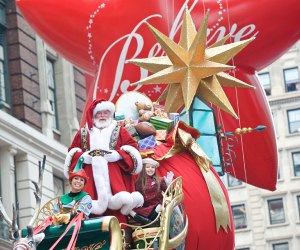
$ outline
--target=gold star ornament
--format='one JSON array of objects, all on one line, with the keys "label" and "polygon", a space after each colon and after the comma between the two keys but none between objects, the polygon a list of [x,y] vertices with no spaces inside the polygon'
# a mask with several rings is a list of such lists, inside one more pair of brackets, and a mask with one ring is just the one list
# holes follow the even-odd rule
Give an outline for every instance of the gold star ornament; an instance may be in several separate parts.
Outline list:
[{"label": "gold star ornament", "polygon": [[184,14],[182,27],[180,36],[180,40],[178,44],[149,24],[148,25],[150,29],[165,52],[167,56],[131,60],[128,61],[153,73],[152,75],[132,84],[132,85],[141,84],[169,84],[157,101],[165,101],[165,110],[168,112],[177,112],[184,104],[187,111],[188,111],[196,94],[202,99],[208,101],[237,118],[237,116],[232,107],[222,87],[223,86],[243,87],[252,88],[254,87],[224,72],[235,67],[225,64],[250,43],[254,38],[224,45],[229,36],[217,42],[208,48],[206,48],[206,41],[208,13],[205,16],[204,21],[198,32],[196,30],[190,14],[187,7]]}]

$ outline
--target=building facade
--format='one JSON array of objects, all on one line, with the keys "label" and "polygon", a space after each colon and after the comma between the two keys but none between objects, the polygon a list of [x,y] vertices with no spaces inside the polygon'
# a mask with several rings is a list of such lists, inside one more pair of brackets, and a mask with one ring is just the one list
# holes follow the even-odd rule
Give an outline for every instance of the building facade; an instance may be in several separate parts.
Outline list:
[{"label": "building facade", "polygon": [[257,188],[244,184],[227,175],[226,186],[227,184],[235,223],[236,250],[296,250],[300,249],[300,81],[299,77],[300,57],[300,41],[291,48],[291,49],[275,62],[260,72],[258,74],[268,98],[274,121],[277,139],[279,154],[279,162],[277,190],[273,192]]},{"label": "building facade", "polygon": [[[38,181],[38,162],[46,155],[46,168],[44,173],[43,194],[42,204],[48,200],[64,192],[68,184],[64,181],[63,166],[67,148],[79,126],[86,98],[85,89],[85,78],[82,72],[61,57],[38,37],[24,20],[22,16],[16,7],[15,0],[0,0],[0,196],[8,214],[12,218],[12,204],[19,203],[19,210],[18,223],[20,227],[24,228],[33,214],[35,206],[34,187],[31,181]],[[0,249],[9,249],[7,225],[0,220]]]}]

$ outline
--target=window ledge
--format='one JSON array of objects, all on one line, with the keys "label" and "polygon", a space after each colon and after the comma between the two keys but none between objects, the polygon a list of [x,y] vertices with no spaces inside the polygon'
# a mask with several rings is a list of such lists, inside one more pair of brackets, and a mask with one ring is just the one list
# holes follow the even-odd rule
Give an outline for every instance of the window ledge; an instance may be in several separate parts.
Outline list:
[{"label": "window ledge", "polygon": [[300,180],[300,176],[293,176],[292,175],[291,180],[298,180],[296,181]]},{"label": "window ledge", "polygon": [[52,128],[53,133],[58,134],[56,135],[61,135],[61,132],[59,130],[55,129]]},{"label": "window ledge", "polygon": [[239,233],[250,232],[251,230],[248,226],[247,228],[237,229],[235,227],[235,233]]},{"label": "window ledge", "polygon": [[[289,191],[293,194],[297,194],[298,192],[300,195],[300,189],[293,189],[295,190],[291,190]],[[300,224],[300,221],[299,222]]]},{"label": "window ledge", "polygon": [[11,106],[7,103],[3,101],[0,101],[0,110],[6,111],[6,112],[11,109]]},{"label": "window ledge", "polygon": [[273,198],[277,197],[281,197],[287,194],[287,191],[276,191],[276,194],[275,194],[272,192],[267,191],[269,192],[265,193],[264,193],[260,196],[263,198],[271,198],[269,197]]},{"label": "window ledge", "polygon": [[242,184],[234,186],[227,186],[228,188],[228,190],[232,190],[244,188],[246,187],[246,185],[242,183]]},{"label": "window ledge", "polygon": [[286,138],[287,137],[299,136],[300,134],[300,132],[296,132],[294,133],[290,133],[286,134]]},{"label": "window ledge", "polygon": [[265,228],[271,229],[272,228],[282,227],[285,227],[291,225],[287,222],[283,222],[285,223],[281,223],[269,225]]}]

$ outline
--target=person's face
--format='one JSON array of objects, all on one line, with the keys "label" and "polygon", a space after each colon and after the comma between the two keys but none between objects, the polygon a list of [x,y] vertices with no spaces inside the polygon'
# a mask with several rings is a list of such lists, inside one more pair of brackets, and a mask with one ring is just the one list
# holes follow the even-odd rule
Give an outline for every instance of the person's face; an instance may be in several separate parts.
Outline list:
[{"label": "person's face", "polygon": [[145,165],[145,171],[148,176],[153,176],[155,173],[156,169],[154,165],[147,163]]},{"label": "person's face", "polygon": [[109,110],[104,110],[102,111],[98,111],[95,115],[95,119],[100,120],[107,120],[109,117],[110,119],[111,113]]},{"label": "person's face", "polygon": [[105,128],[109,126],[111,124],[112,118],[111,112],[107,110],[102,110],[104,111],[99,111],[95,114],[94,119],[94,125],[98,128]]},{"label": "person's face", "polygon": [[75,176],[71,181],[71,186],[72,192],[76,193],[81,191],[83,188],[85,184],[85,182],[84,178],[77,176]]}]

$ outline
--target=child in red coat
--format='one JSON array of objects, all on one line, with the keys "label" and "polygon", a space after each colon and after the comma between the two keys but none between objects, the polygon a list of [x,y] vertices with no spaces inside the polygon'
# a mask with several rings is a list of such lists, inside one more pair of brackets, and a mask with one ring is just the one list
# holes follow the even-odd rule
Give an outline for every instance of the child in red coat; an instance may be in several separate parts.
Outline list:
[{"label": "child in red coat", "polygon": [[144,158],[143,161],[143,168],[141,173],[140,173],[135,185],[136,187],[136,191],[138,191],[143,195],[144,199],[144,203],[142,207],[136,208],[131,211],[130,214],[134,220],[142,224],[147,224],[151,223],[155,219],[162,208],[162,203],[163,199],[162,192],[166,192],[167,186],[171,183],[174,174],[172,172],[168,172],[166,177],[163,178],[156,175],[156,169],[159,165],[159,163],[151,158]]}]

